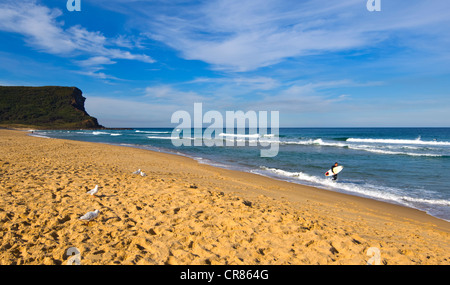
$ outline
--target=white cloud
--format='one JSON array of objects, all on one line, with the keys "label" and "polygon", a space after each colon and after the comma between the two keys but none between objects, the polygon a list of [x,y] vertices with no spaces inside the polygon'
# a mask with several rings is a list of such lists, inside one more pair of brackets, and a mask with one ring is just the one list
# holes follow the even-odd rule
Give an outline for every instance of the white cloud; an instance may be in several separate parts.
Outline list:
[{"label": "white cloud", "polygon": [[109,80],[113,80],[118,81],[122,79],[115,77],[111,75],[105,74],[104,72],[100,72],[98,71],[100,68],[96,69],[78,71],[74,72],[76,73],[100,79],[105,80],[105,83],[109,83],[108,79]]},{"label": "white cloud", "polygon": [[95,56],[88,59],[80,61],[78,61],[78,63],[80,66],[91,67],[98,67],[104,65],[113,64],[117,63],[108,58],[103,56]]},{"label": "white cloud", "polygon": [[18,33],[23,35],[28,44],[44,51],[55,54],[66,54],[76,49],[76,44],[62,29],[55,19],[63,13],[56,9],[52,10],[44,6],[37,5],[34,1],[7,1],[0,4],[0,30],[10,32]]},{"label": "white cloud", "polygon": [[350,100],[350,96],[346,94],[335,94],[335,91],[330,95],[324,94],[321,90],[322,88],[326,88],[337,85],[333,82],[324,82],[313,84],[309,83],[304,85],[298,84],[294,84],[285,88],[274,94],[266,94],[257,100],[245,103],[244,106],[259,110],[272,110],[287,114],[325,113],[330,111],[336,103],[345,102]]},{"label": "white cloud", "polygon": [[[192,114],[194,102],[203,103],[203,113],[214,109],[225,115],[225,111],[279,111],[282,125],[287,127],[312,126],[411,126],[415,124],[420,126],[433,125],[438,121],[440,126],[448,122],[448,118],[444,116],[448,100],[440,100],[428,98],[421,98],[412,101],[394,97],[389,94],[382,98],[369,98],[361,101],[360,87],[371,86],[375,87],[380,86],[382,82],[357,82],[348,79],[333,81],[302,82],[298,81],[279,86],[275,89],[263,90],[256,96],[236,96],[236,94],[224,92],[219,89],[230,90],[236,90],[230,79],[219,83],[224,85],[210,94],[190,90],[189,85],[208,81],[207,77],[193,82],[187,82],[185,88],[168,85],[159,85],[149,86],[144,89],[131,91],[136,96],[119,99],[104,98],[87,95],[87,110],[96,116],[102,124],[113,127],[157,127],[174,126],[170,122],[171,115],[177,110],[184,110]],[[419,122],[410,120],[413,113],[418,116],[423,114],[425,119]],[[239,95],[251,92],[252,86],[244,86]],[[354,92],[346,87],[357,87]]]},{"label": "white cloud", "polygon": [[[101,32],[95,31],[89,31],[85,28],[79,25],[74,26],[64,29],[63,24],[56,19],[63,14],[59,9],[51,9],[45,6],[40,5],[35,1],[31,0],[19,1],[11,1],[7,0],[0,4],[0,31],[16,33],[23,35],[26,42],[31,47],[44,52],[65,57],[90,56],[88,60],[77,61],[82,67],[91,66],[96,61],[97,70],[101,69],[99,65],[116,63],[110,59],[120,59],[135,60],[147,63],[153,63],[156,61],[149,56],[144,54],[134,54],[126,50],[116,48],[113,46],[122,47],[126,46],[124,37],[119,37],[112,39],[106,38]],[[95,74],[95,70],[92,68],[82,72],[99,77],[99,74]]]},{"label": "white cloud", "polygon": [[231,85],[237,88],[243,88],[247,91],[254,90],[271,90],[276,88],[280,86],[280,82],[273,78],[262,76],[254,76],[250,77],[238,76],[233,77],[226,77],[214,78],[200,77],[186,83],[191,84],[214,84],[215,86],[220,85]]},{"label": "white cloud", "polygon": [[[233,111],[237,109],[244,110],[253,110],[257,111],[266,110],[273,110],[290,113],[303,112],[327,112],[333,104],[350,101],[352,95],[337,93],[337,91],[325,92],[338,87],[345,87],[366,86],[373,83],[359,83],[349,80],[329,81],[310,83],[294,82],[282,86],[276,85],[277,89],[255,89],[254,82],[248,78],[241,78],[215,79],[201,78],[187,83],[187,85],[208,82],[212,81],[216,85],[214,90],[207,94],[200,91],[187,91],[178,89],[170,85],[162,85],[150,86],[146,88],[142,100],[153,104],[164,105],[178,106],[179,109],[188,109],[192,107],[194,102],[203,103],[206,108],[222,111],[228,110]],[[257,95],[252,94],[255,90],[259,90]],[[239,85],[242,80],[246,85]],[[262,79],[260,77],[252,80]]]},{"label": "white cloud", "polygon": [[169,104],[165,105],[145,102],[138,98],[130,99],[116,99],[92,96],[85,94],[86,98],[86,110],[98,119],[100,124],[109,127],[158,127],[171,126],[170,121],[172,113],[178,110],[178,106]]},{"label": "white cloud", "polygon": [[[155,7],[153,2],[139,2],[141,9],[138,13],[131,8],[123,13],[130,13],[131,21],[151,38],[163,42],[180,53],[185,59],[205,61],[219,70],[244,72],[273,65],[293,57],[301,57],[307,55],[343,51],[377,46],[379,43],[395,37],[398,45],[412,49],[419,48],[433,49],[434,44],[423,48],[412,44],[417,37],[426,37],[436,43],[442,43],[449,34],[448,27],[450,16],[450,1],[444,1],[387,1],[383,2],[383,11],[379,13],[367,12],[365,0],[347,0],[333,1],[325,0],[289,1],[267,0],[262,5],[260,1],[213,0],[195,4],[171,7]],[[124,1],[107,1],[118,11]],[[447,54],[440,50],[440,55]],[[133,3],[126,4],[133,7]]]},{"label": "white cloud", "polygon": [[181,91],[176,89],[169,85],[158,85],[156,86],[150,86],[145,89],[145,93],[144,97],[148,100],[150,100],[153,102],[158,102],[165,105],[170,104],[182,107],[182,106],[191,105],[195,102],[209,102],[212,98],[198,94],[197,92],[189,91]]}]

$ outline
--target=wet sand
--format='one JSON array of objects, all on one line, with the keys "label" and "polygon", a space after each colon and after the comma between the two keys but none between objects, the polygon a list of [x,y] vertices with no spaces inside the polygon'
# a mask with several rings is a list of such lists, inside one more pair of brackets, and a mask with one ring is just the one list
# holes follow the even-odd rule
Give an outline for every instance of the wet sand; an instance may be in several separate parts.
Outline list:
[{"label": "wet sand", "polygon": [[[237,265],[302,264],[366,264],[370,257],[366,253],[373,246],[379,250],[381,264],[450,264],[450,223],[433,217],[414,209],[281,181],[253,174],[208,166],[185,157],[139,149],[102,144],[32,137],[22,131],[0,130],[0,264],[68,264],[67,250],[75,246],[80,252],[81,264],[233,264]],[[100,209],[100,215],[89,224],[78,220],[84,213]],[[97,198],[85,193],[96,185],[100,186]],[[148,176],[131,174],[141,168]]]}]

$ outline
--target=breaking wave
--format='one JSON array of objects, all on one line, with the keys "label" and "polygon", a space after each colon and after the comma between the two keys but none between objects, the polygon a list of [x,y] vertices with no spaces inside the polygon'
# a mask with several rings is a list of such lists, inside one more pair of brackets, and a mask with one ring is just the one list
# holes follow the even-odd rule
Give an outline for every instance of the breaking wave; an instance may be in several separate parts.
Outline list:
[{"label": "breaking wave", "polygon": [[322,188],[343,190],[347,192],[381,200],[390,201],[409,206],[414,206],[414,203],[418,203],[431,205],[450,206],[450,201],[442,199],[431,199],[411,197],[404,195],[404,192],[400,189],[370,184],[369,183],[359,184],[349,182],[343,183],[337,183],[328,178],[323,178],[311,175],[301,172],[292,172],[280,169],[260,166],[260,169],[254,170],[251,172],[259,174],[274,174],[280,178],[289,178],[290,181],[298,180],[298,182],[307,183],[311,184],[311,186],[318,186]]},{"label": "breaking wave", "polygon": [[400,139],[371,139],[353,138],[349,138],[346,140],[347,142],[364,143],[368,143],[389,144],[393,144],[412,145],[425,145],[446,146],[450,146],[450,142],[444,141],[439,141],[435,140],[431,141],[423,141],[419,136],[418,138],[414,140]]}]

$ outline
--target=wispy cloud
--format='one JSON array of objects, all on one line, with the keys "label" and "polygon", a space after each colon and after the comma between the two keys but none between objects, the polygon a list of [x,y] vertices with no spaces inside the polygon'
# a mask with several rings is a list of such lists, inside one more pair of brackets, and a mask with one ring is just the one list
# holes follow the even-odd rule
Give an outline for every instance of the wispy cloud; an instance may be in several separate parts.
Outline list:
[{"label": "wispy cloud", "polygon": [[146,102],[145,100],[137,98],[131,99],[118,99],[85,94],[88,99],[86,101],[86,110],[98,118],[101,118],[101,123],[109,127],[159,127],[170,126],[170,119],[173,112],[177,110],[177,107],[170,104],[164,105]]},{"label": "wispy cloud", "polygon": [[287,113],[314,113],[318,112],[322,113],[330,111],[334,104],[345,101],[348,101],[350,96],[346,94],[338,94],[334,93],[330,94],[324,94],[320,90],[328,85],[331,86],[335,84],[331,83],[323,83],[321,84],[310,84],[300,85],[296,84],[288,87],[275,94],[268,94],[258,101],[248,103],[249,106],[263,110],[275,110]]},{"label": "wispy cloud", "polygon": [[96,67],[100,68],[100,66],[105,65],[111,64],[115,64],[117,62],[112,61],[111,59],[104,56],[96,56],[85,60],[78,61],[78,63],[80,66],[91,67]]},{"label": "wispy cloud", "polygon": [[47,52],[55,54],[67,54],[76,49],[76,44],[64,31],[55,19],[63,13],[59,10],[55,9],[52,10],[44,6],[39,5],[32,1],[3,1],[0,5],[0,30],[10,32],[18,33],[24,36],[28,44]]},{"label": "wispy cloud", "polygon": [[273,78],[262,76],[234,76],[232,77],[222,77],[218,78],[204,77],[200,77],[186,83],[189,84],[211,84],[218,85],[216,84],[222,85],[226,84],[229,85],[233,85],[239,88],[244,88],[248,90],[271,90],[279,87],[280,83],[279,81]]},{"label": "wispy cloud", "polygon": [[[77,14],[64,12],[65,1],[41,0],[0,0],[0,34],[12,42],[2,42],[0,54],[0,76],[4,84],[20,83],[49,84],[76,84],[86,92],[88,106],[101,121],[110,120],[110,126],[151,126],[165,126],[170,120],[171,113],[180,109],[189,110],[195,102],[203,102],[205,110],[279,110],[283,120],[293,127],[306,118],[314,120],[312,124],[326,126],[333,122],[342,126],[355,124],[384,125],[411,123],[420,124],[423,117],[439,126],[448,121],[448,78],[450,62],[448,47],[450,43],[450,1],[438,0],[382,1],[382,12],[371,13],[366,10],[366,0],[270,0],[260,1],[222,0],[195,1],[177,0],[83,0],[86,10]],[[413,109],[423,116],[409,116]]]},{"label": "wispy cloud", "polygon": [[[59,56],[71,58],[83,56],[90,56],[88,60],[74,61],[82,67],[90,67],[83,73],[99,77],[104,77],[100,74],[96,74],[96,71],[100,69],[102,65],[116,63],[111,59],[119,59],[134,60],[152,64],[156,61],[146,54],[135,54],[119,48],[122,47],[130,48],[135,45],[127,38],[118,36],[117,38],[109,39],[104,36],[101,32],[95,31],[90,31],[79,25],[64,28],[64,24],[57,20],[62,14],[61,10],[57,9],[51,9],[32,0],[18,1],[5,0],[0,5],[0,31],[15,33],[22,35],[29,46],[40,51]],[[93,70],[94,62],[96,67]]]},{"label": "wispy cloud", "polygon": [[168,85],[158,85],[154,86],[150,86],[146,88],[144,96],[145,100],[149,101],[153,103],[158,103],[162,105],[167,105],[178,106],[178,108],[182,108],[188,106],[193,105],[194,102],[210,102],[213,98],[198,93],[193,91],[185,91],[177,89],[172,86]]},{"label": "wispy cloud", "polygon": [[[179,5],[174,9],[170,9],[174,3],[166,4],[160,1],[139,2],[140,9],[133,8],[134,3],[126,3],[129,9],[123,9],[124,1],[112,0],[108,2],[109,9],[122,10],[129,14],[132,22],[152,39],[163,42],[180,53],[186,59],[208,62],[214,69],[238,72],[248,71],[277,64],[290,58],[371,47],[388,40],[395,39],[398,45],[411,49],[424,48],[410,45],[412,39],[425,36],[432,42],[443,42],[443,34],[448,36],[449,32],[442,27],[442,22],[450,22],[450,1],[424,1],[420,0],[410,1],[384,1],[382,13],[371,13],[366,10],[365,1],[353,0],[330,1],[326,0],[290,1],[267,0],[263,5],[258,1],[216,0]],[[412,34],[416,37],[403,37],[399,32],[406,35]]]},{"label": "wispy cloud", "polygon": [[[193,81],[185,82],[184,88],[180,88],[170,85],[164,85],[148,86],[145,90],[141,100],[148,102],[164,105],[178,106],[178,108],[190,108],[194,102],[201,102],[209,108],[223,111],[228,110],[238,107],[243,110],[275,110],[283,112],[314,112],[318,111],[322,112],[326,112],[331,104],[351,100],[351,95],[339,93],[333,89],[340,87],[351,87],[377,85],[381,83],[375,82],[360,83],[347,80],[309,83],[301,82],[294,82],[282,85],[277,84],[271,85],[271,89],[261,88],[254,85],[252,80],[240,78],[217,79],[211,78],[200,78]],[[209,83],[213,82],[216,87],[213,91],[203,88],[203,92],[198,89],[187,91],[191,85],[208,82]],[[256,95],[252,95],[255,90],[260,90]],[[240,85],[243,80],[247,85]]]}]

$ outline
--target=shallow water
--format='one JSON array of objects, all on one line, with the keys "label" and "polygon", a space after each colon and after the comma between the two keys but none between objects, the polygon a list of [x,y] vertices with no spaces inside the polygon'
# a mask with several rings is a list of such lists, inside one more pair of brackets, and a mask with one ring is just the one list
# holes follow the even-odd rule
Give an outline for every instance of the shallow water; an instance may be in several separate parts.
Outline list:
[{"label": "shallow water", "polygon": [[[243,135],[220,133],[208,144],[222,142],[223,146],[206,146],[207,141],[200,141],[201,146],[188,146],[174,147],[172,129],[154,128],[150,129],[78,131],[35,131],[34,135],[40,136],[124,145],[180,154],[191,157],[203,163],[255,173],[288,181],[399,204],[425,211],[432,215],[450,221],[450,192],[448,170],[450,166],[450,128],[283,128],[279,130],[279,136],[253,134]],[[279,142],[279,153],[274,157],[261,157],[260,143],[269,141],[276,138]],[[345,167],[335,183],[323,175],[336,161]],[[192,134],[184,136],[189,141],[196,142]],[[234,146],[226,146],[230,140],[235,142]],[[244,143],[244,146],[237,146],[237,142]]]}]

